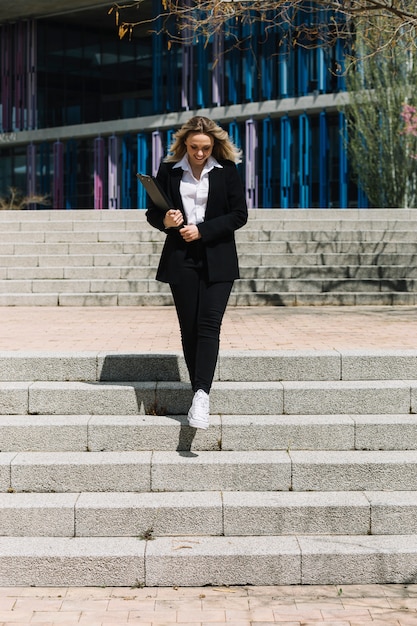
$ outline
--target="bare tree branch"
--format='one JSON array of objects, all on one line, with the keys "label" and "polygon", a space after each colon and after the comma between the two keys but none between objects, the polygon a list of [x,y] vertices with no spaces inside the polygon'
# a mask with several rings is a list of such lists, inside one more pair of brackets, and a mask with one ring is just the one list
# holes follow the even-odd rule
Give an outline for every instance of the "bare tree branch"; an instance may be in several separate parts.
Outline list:
[{"label": "bare tree branch", "polygon": [[410,45],[414,45],[417,22],[417,0],[313,0],[307,3],[303,0],[160,0],[160,11],[157,16],[152,16],[145,10],[148,0],[127,0],[123,2],[115,2],[109,12],[114,14],[121,38],[127,35],[131,36],[137,26],[145,26],[154,33],[165,34],[170,45],[174,43],[190,44],[202,37],[207,43],[216,33],[223,33],[238,45],[241,41],[240,26],[262,23],[266,31],[278,28],[281,41],[288,40],[294,45],[321,45],[334,42],[336,38],[350,38],[353,30],[360,27],[363,37],[373,34],[380,28],[379,21],[384,20],[385,35],[384,40],[386,46],[388,41],[395,43],[398,39],[407,40]]}]

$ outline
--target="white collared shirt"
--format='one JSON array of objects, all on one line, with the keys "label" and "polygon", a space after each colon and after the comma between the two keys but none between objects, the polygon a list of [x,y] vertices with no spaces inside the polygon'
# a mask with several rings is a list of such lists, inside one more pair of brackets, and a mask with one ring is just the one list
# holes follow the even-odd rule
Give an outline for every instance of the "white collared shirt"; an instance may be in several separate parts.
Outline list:
[{"label": "white collared shirt", "polygon": [[215,167],[223,168],[214,157],[210,156],[207,160],[204,166],[199,180],[194,177],[191,167],[189,163],[187,153],[176,165],[175,163],[174,168],[182,167],[183,171],[182,179],[180,185],[180,191],[187,222],[187,224],[191,224],[198,225],[204,221],[209,189],[209,172]]}]

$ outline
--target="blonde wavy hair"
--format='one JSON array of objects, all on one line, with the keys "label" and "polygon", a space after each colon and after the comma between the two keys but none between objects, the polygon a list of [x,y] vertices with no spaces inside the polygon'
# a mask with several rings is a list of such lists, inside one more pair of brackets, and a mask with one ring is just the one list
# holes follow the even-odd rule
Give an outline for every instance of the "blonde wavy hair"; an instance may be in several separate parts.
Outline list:
[{"label": "blonde wavy hair", "polygon": [[186,153],[186,147],[185,142],[189,134],[200,133],[213,137],[214,142],[212,154],[216,160],[230,160],[236,163],[242,162],[242,152],[233,142],[227,132],[211,119],[199,116],[195,116],[190,119],[174,134],[172,143],[170,147],[168,156],[163,160],[166,162],[177,162],[181,160]]}]

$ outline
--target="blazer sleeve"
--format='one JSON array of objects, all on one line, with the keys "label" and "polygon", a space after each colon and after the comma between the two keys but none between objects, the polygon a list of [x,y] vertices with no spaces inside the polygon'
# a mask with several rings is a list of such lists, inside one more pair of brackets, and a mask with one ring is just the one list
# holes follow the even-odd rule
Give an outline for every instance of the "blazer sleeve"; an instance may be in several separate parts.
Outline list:
[{"label": "blazer sleeve", "polygon": [[236,166],[232,161],[222,161],[223,169],[215,168],[212,171],[213,175],[210,181],[209,195],[207,205],[205,221],[198,225],[203,242],[210,243],[223,239],[229,239],[235,231],[246,224],[248,217],[248,213],[247,206],[243,184]]}]

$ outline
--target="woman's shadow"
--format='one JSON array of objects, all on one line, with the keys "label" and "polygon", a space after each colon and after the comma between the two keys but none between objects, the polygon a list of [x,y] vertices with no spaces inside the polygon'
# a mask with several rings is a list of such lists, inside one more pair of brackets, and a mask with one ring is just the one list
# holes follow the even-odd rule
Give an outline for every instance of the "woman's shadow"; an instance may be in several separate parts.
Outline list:
[{"label": "woman's shadow", "polygon": [[[177,353],[171,354],[134,354],[113,353],[104,355],[99,366],[98,381],[113,384],[144,382],[155,383],[159,381],[178,382],[189,382],[188,376],[183,356]],[[188,457],[198,457],[198,454],[191,451],[192,446],[196,433],[196,429],[189,426],[187,420],[187,416],[171,414],[166,416],[179,422],[180,426],[178,443],[176,449],[181,456]],[[139,414],[167,415],[156,404],[154,394],[154,387],[147,392],[140,389],[135,389]]]},{"label": "woman's shadow", "polygon": [[180,424],[179,437],[178,444],[176,450],[180,456],[184,457],[193,458],[198,457],[198,454],[197,454],[191,450],[192,446],[194,440],[196,435],[197,429],[190,427],[187,422],[183,417]]}]

